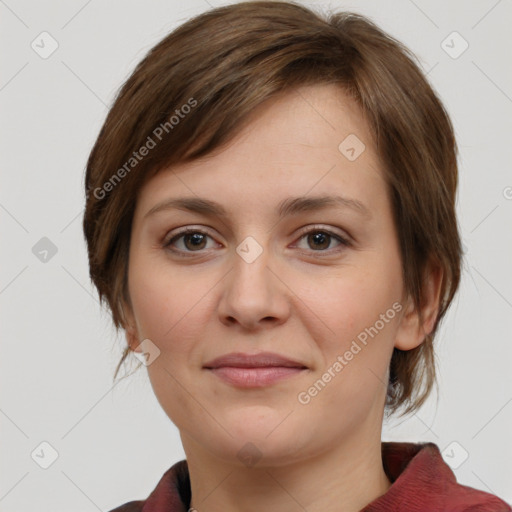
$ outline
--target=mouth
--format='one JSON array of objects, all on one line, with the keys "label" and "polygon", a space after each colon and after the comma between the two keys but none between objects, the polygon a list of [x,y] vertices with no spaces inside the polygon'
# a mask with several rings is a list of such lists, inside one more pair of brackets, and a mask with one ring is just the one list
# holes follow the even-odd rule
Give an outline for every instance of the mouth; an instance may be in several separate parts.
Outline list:
[{"label": "mouth", "polygon": [[308,368],[284,367],[274,366],[247,368],[223,366],[222,367],[207,369],[211,372],[225,382],[237,387],[248,388],[254,388],[265,387],[288,378],[296,376],[305,372]]},{"label": "mouth", "polygon": [[267,386],[283,380],[300,375],[309,370],[308,367],[302,363],[277,354],[265,352],[257,354],[231,353],[215,359],[204,365],[204,368],[225,382],[236,387],[245,388],[259,388]]}]

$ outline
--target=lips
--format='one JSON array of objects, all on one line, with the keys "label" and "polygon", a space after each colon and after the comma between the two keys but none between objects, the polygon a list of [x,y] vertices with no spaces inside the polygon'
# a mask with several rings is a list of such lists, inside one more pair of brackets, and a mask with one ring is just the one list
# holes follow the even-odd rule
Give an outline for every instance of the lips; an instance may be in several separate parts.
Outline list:
[{"label": "lips", "polygon": [[224,367],[249,368],[280,367],[305,369],[308,367],[300,362],[272,352],[262,352],[257,354],[235,353],[230,353],[216,358],[208,362],[204,366],[204,368],[211,369],[215,369]]},{"label": "lips", "polygon": [[300,375],[309,370],[307,366],[300,362],[275,353],[267,352],[261,352],[256,354],[236,353],[232,353],[224,355],[210,361],[204,365],[204,369],[208,370],[212,375],[219,378],[227,384],[239,388],[261,388],[274,385],[281,381]]}]

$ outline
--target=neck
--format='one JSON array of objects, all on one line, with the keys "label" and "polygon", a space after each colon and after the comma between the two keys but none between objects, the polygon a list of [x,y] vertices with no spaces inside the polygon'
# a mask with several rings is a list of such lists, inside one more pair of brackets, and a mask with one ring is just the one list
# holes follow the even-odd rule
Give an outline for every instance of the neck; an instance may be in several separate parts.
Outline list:
[{"label": "neck", "polygon": [[391,485],[383,469],[381,451],[380,427],[372,432],[360,430],[348,439],[344,439],[323,452],[285,465],[266,465],[263,458],[253,467],[227,463],[211,456],[191,439],[182,433],[182,439],[187,458],[192,492],[191,509],[198,512],[237,512],[241,510],[252,512],[264,510],[278,510],[284,512],[295,512],[301,508],[310,512],[357,512],[387,491]]}]

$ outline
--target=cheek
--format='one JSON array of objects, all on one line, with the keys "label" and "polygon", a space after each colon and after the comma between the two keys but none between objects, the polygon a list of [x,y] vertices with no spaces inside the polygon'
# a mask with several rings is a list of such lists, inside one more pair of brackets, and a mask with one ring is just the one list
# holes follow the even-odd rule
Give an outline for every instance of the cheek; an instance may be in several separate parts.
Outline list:
[{"label": "cheek", "polygon": [[321,322],[316,321],[318,332],[317,342],[321,350],[321,365],[317,370],[321,379],[323,374],[328,382],[324,388],[320,385],[322,398],[316,404],[340,404],[353,412],[360,409],[363,416],[365,408],[385,391],[388,367],[394,345],[400,309],[401,271],[398,261],[391,254],[385,259],[375,253],[366,258],[363,265],[345,269],[334,278],[325,281],[322,291],[310,294],[311,308],[318,312]]},{"label": "cheek", "polygon": [[204,413],[194,400],[190,399],[191,385],[195,369],[194,348],[197,344],[197,340],[204,338],[204,328],[201,323],[201,318],[209,318],[205,310],[208,306],[208,297],[203,297],[205,288],[196,286],[188,279],[186,284],[176,275],[166,275],[165,270],[156,268],[134,279],[131,289],[133,305],[137,319],[141,339],[149,338],[160,350],[159,356],[146,368],[155,395],[162,408],[174,424],[181,426],[187,425],[188,418],[195,417]]},{"label": "cheek", "polygon": [[[400,288],[397,284],[394,270],[372,272],[367,270],[359,272],[356,268],[348,270],[345,275],[325,281],[327,286],[311,294],[309,301],[323,322],[329,329],[330,337],[335,345],[343,340],[348,341],[375,324],[379,319],[381,315],[386,313],[400,297]],[[386,317],[386,327],[381,331],[394,329],[396,313],[393,309]]]},{"label": "cheek", "polygon": [[172,346],[178,349],[180,344],[172,343],[172,340],[186,340],[190,335],[190,331],[198,323],[190,320],[201,310],[204,290],[209,288],[206,284],[197,287],[195,278],[176,272],[171,272],[168,265],[154,264],[137,267],[135,260],[130,277],[130,294],[138,325],[140,335],[155,342],[163,352]]},{"label": "cheek", "polygon": [[[384,398],[386,392],[388,367],[392,352],[398,323],[397,304],[395,289],[381,273],[381,281],[376,281],[375,276],[367,273],[358,277],[355,270],[349,277],[332,280],[322,294],[310,295],[310,300],[315,310],[320,312],[320,321],[316,319],[316,340],[321,354],[320,363],[307,385],[302,390],[301,400],[309,400],[309,404],[298,408],[318,417],[323,417],[332,429],[355,427],[363,423],[369,411]],[[314,329],[311,324],[308,328],[312,333]]]}]

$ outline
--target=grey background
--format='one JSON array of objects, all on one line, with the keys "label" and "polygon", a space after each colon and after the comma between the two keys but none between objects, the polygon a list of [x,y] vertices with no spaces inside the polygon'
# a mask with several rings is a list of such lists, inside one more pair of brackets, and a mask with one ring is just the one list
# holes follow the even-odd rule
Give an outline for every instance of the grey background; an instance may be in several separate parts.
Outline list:
[{"label": "grey background", "polygon": [[[115,335],[108,314],[100,310],[96,293],[89,282],[86,250],[81,230],[84,164],[115,93],[145,53],[173,28],[188,18],[222,2],[204,1],[65,1],[0,1],[1,72],[0,76],[1,158],[0,223],[2,246],[0,270],[1,343],[0,372],[0,424],[2,437],[0,463],[0,511],[105,511],[133,499],[145,499],[168,467],[184,457],[178,433],[155,399],[145,369],[113,386],[112,376],[125,338]],[[395,0],[390,2],[362,1],[308,2],[315,6],[353,10],[367,15],[414,51],[452,117],[460,149],[459,221],[466,250],[462,287],[443,325],[437,343],[440,388],[423,409],[408,419],[385,423],[383,440],[435,441],[454,470],[460,483],[492,492],[512,502],[512,387],[510,367],[512,352],[512,175],[511,171],[512,71],[510,66],[512,7],[508,0],[456,1]],[[45,60],[30,46],[45,30],[58,42],[58,49]],[[445,51],[447,43],[458,54],[464,42],[451,32],[457,31],[470,47],[456,59]],[[59,456],[47,470],[39,466],[52,452],[43,442],[50,443]],[[41,251],[50,243],[41,238],[47,237],[58,251],[41,262]]]}]

